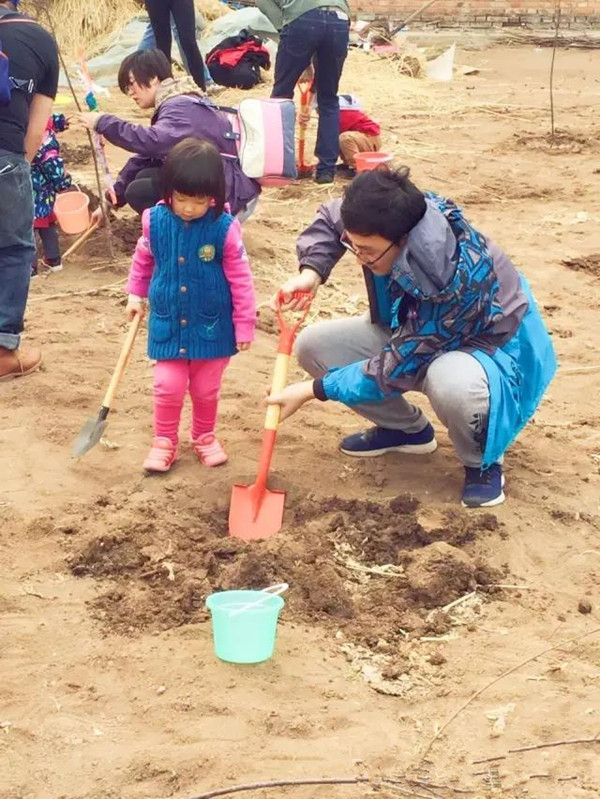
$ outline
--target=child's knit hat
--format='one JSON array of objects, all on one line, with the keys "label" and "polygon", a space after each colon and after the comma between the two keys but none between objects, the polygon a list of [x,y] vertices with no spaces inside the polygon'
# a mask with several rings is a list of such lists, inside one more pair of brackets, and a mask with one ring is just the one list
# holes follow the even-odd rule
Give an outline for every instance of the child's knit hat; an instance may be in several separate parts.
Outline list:
[{"label": "child's knit hat", "polygon": [[[356,111],[361,110],[362,106],[358,98],[351,94],[339,94],[339,105],[340,111],[349,110],[354,110]],[[313,109],[318,107],[316,95],[311,104]]]}]

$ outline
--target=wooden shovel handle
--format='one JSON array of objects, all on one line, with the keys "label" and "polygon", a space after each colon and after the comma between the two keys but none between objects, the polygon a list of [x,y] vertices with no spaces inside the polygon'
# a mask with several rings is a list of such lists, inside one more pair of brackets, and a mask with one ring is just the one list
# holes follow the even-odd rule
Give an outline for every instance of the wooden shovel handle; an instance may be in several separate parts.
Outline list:
[{"label": "wooden shovel handle", "polygon": [[93,223],[83,235],[73,243],[73,245],[63,254],[62,259],[64,260],[71,255],[76,252],[95,231],[99,225],[99,221]]},{"label": "wooden shovel handle", "polygon": [[136,314],[131,322],[116,365],[113,373],[103,401],[103,407],[110,409],[118,386],[130,356],[132,347],[139,328],[142,316],[139,312]]},{"label": "wooden shovel handle", "polygon": [[[280,352],[278,352],[271,384],[271,394],[277,394],[286,387],[289,368],[290,355]],[[277,430],[280,421],[281,409],[281,405],[269,405],[266,412],[264,430]]]}]

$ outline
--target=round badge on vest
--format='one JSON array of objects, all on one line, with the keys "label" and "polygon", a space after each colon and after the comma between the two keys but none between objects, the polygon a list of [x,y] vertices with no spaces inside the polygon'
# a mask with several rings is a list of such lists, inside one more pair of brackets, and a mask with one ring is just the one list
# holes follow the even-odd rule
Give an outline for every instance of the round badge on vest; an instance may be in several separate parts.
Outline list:
[{"label": "round badge on vest", "polygon": [[198,253],[200,260],[207,262],[214,260],[216,252],[214,245],[210,244],[206,244],[199,249]]}]

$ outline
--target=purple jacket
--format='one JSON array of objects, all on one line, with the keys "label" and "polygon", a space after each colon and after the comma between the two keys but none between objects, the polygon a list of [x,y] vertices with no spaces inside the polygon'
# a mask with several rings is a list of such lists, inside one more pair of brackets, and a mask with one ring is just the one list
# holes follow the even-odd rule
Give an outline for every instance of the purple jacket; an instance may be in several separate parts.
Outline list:
[{"label": "purple jacket", "polygon": [[171,148],[180,141],[191,136],[203,138],[212,143],[223,156],[226,182],[226,199],[234,216],[261,192],[259,184],[243,173],[237,155],[235,141],[228,137],[231,133],[231,126],[226,116],[206,100],[196,95],[181,94],[164,100],[153,114],[150,127],[127,122],[109,114],[102,115],[96,125],[97,132],[103,135],[110,143],[136,154],[126,164],[119,174],[114,186],[119,207],[125,204],[124,196],[125,190],[141,169],[160,166]]}]

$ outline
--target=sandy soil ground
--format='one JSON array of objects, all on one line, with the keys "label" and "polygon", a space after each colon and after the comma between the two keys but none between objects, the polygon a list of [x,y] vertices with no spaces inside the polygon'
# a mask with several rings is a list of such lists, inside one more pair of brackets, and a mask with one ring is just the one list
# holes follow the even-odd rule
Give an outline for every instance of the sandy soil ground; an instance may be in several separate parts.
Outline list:
[{"label": "sandy soil ground", "polygon": [[[225,379],[220,426],[231,462],[215,471],[198,466],[188,450],[165,478],[146,478],[139,469],[151,436],[151,367],[138,340],[105,440],[79,462],[70,458],[72,441],[86,419],[95,416],[125,332],[123,284],[138,222],[125,214],[114,227],[114,260],[101,233],[60,274],[39,278],[31,288],[25,339],[44,348],[44,371],[0,388],[1,495],[0,580],[0,796],[4,799],[181,799],[233,784],[266,780],[366,776],[372,783],[256,790],[247,796],[332,797],[596,797],[600,790],[600,743],[568,743],[600,736],[600,433],[598,323],[600,278],[599,67],[595,52],[560,51],[556,63],[556,142],[549,143],[548,50],[496,48],[461,54],[458,64],[479,67],[479,74],[459,75],[452,84],[433,84],[400,76],[392,62],[352,52],[344,76],[344,90],[353,90],[384,126],[385,147],[411,166],[417,183],[463,202],[471,219],[505,248],[528,276],[552,332],[562,367],[537,415],[506,456],[508,502],[491,514],[459,511],[462,470],[438,422],[439,451],[419,459],[397,456],[358,463],[336,454],[340,434],[361,428],[361,420],[342,408],[319,405],[297,415],[281,430],[272,485],[288,490],[284,530],[269,542],[244,544],[227,537],[226,515],[231,484],[253,479],[262,423],[261,399],[275,352],[274,322],[263,307],[258,340],[250,352],[236,357]],[[285,580],[291,584],[274,660],[254,667],[234,667],[214,658],[204,599],[213,589],[262,585]],[[245,233],[262,303],[294,267],[294,239],[322,201],[344,190],[304,182],[265,194]],[[358,268],[346,258],[314,306],[314,318],[359,313],[366,307]],[[93,175],[81,132],[72,130],[64,137],[73,175],[93,188]],[[140,119],[124,98],[113,97],[114,109]],[[108,148],[112,164],[120,166],[124,154]]]}]

